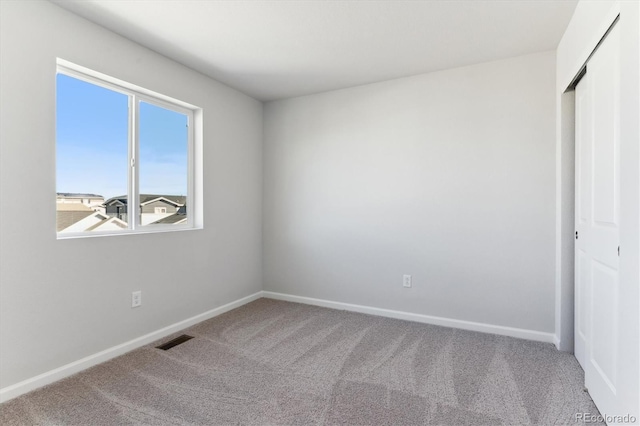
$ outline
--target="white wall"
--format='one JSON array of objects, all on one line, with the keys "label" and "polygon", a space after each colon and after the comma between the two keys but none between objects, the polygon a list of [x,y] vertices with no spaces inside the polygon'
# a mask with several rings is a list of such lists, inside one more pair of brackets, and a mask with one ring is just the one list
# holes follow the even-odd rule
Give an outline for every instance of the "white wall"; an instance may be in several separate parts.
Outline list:
[{"label": "white wall", "polygon": [[556,103],[558,107],[556,121],[557,168],[558,172],[557,190],[558,204],[557,221],[567,226],[558,226],[556,246],[558,257],[556,333],[563,343],[573,332],[573,278],[566,270],[573,267],[573,262],[566,250],[575,230],[568,226],[573,223],[573,192],[566,190],[574,184],[571,175],[565,172],[573,167],[573,135],[563,130],[573,119],[572,111],[560,107],[569,98],[563,93],[618,14],[620,15],[621,57],[620,178],[620,229],[619,310],[611,315],[618,315],[619,335],[616,365],[618,369],[617,396],[620,412],[611,414],[628,413],[640,418],[640,199],[640,1],[587,1],[583,0],[578,3],[571,21],[557,49]]},{"label": "white wall", "polygon": [[[82,19],[46,1],[1,2],[0,17],[0,143],[0,262],[0,389],[261,290],[261,174],[262,104],[255,100]],[[55,240],[55,86],[56,56],[204,108],[204,230],[172,233]],[[132,290],[143,291],[143,307],[130,308]]]},{"label": "white wall", "polygon": [[[554,331],[554,226],[555,220],[554,51],[270,103],[265,106],[263,261],[265,290],[416,313],[545,332]],[[402,274],[413,274],[413,289],[402,288]]]}]

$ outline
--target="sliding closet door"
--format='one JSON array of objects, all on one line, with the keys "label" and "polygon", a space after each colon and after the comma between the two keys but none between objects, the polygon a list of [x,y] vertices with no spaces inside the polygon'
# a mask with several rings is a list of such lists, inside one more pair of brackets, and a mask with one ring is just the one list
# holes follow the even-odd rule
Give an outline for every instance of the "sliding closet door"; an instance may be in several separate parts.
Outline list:
[{"label": "sliding closet door", "polygon": [[619,213],[620,199],[619,146],[620,88],[619,25],[613,28],[588,62],[586,74],[576,88],[576,288],[575,349],[576,357],[584,368],[586,385],[600,411],[606,413],[617,413],[616,394],[619,375],[618,362],[623,342],[619,341],[618,315],[619,311]]}]

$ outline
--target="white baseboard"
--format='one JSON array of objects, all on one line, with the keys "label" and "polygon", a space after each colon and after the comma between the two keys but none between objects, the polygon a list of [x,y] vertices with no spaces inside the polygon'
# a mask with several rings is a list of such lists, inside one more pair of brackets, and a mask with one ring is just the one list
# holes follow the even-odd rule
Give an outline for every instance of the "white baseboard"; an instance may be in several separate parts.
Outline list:
[{"label": "white baseboard", "polygon": [[229,303],[192,317],[137,338],[73,362],[4,388],[0,389],[0,403],[7,401],[30,391],[54,382],[111,359],[198,323],[222,314],[226,312],[263,297],[262,291]]},{"label": "white baseboard", "polygon": [[553,342],[555,346],[558,350],[562,350],[560,348],[561,342],[559,338],[555,333],[553,336]]},{"label": "white baseboard", "polygon": [[556,343],[556,334],[517,328],[460,320],[446,318],[412,313],[359,305],[285,294],[267,291],[263,291],[263,297],[267,298],[313,305],[380,316],[411,321],[461,329],[507,336],[548,343]]}]

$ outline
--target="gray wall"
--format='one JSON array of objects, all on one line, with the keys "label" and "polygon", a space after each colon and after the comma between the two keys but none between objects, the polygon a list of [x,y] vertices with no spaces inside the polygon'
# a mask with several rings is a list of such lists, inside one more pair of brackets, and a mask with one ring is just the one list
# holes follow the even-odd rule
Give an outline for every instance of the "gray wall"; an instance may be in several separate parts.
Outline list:
[{"label": "gray wall", "polygon": [[[259,102],[71,14],[46,1],[2,2],[0,17],[0,139],[0,237],[0,389],[261,290],[261,166],[262,106]],[[204,229],[188,232],[56,240],[55,187],[55,84],[56,56],[204,108]],[[143,290],[143,307],[131,309],[131,291]],[[167,253],[167,244],[177,249]]]},{"label": "gray wall", "polygon": [[[545,332],[554,332],[555,128],[554,80],[555,64],[554,51],[314,95],[268,103],[265,107],[263,242],[264,290]],[[413,289],[402,288],[402,274],[413,274]]]}]

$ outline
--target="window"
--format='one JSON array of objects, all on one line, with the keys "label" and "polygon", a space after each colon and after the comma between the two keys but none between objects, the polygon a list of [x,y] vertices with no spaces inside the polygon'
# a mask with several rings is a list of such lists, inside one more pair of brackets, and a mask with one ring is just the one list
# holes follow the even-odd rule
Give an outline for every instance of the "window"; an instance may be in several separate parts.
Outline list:
[{"label": "window", "polygon": [[58,237],[63,237],[161,231],[194,228],[194,207],[198,207],[194,195],[194,119],[202,111],[195,107],[59,60],[56,78],[56,206]]}]

